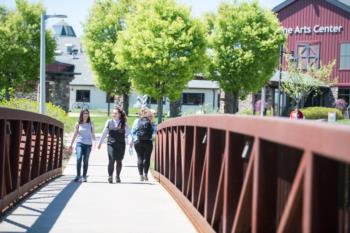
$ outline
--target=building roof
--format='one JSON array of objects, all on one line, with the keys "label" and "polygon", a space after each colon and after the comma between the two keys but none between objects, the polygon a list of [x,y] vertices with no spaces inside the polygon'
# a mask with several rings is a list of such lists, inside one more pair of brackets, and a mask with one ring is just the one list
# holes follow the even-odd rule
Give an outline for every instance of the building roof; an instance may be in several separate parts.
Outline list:
[{"label": "building roof", "polygon": [[56,41],[57,46],[55,52],[55,63],[49,64],[48,67],[56,73],[59,71],[58,73],[66,72],[59,69],[68,69],[69,65],[71,65],[71,68],[74,75],[74,80],[69,85],[95,85],[95,80],[94,82],[92,71],[89,65],[87,55],[84,51],[82,46],[81,39],[77,37],[72,26],[71,26],[63,20],[53,26],[54,34]]},{"label": "building roof", "polygon": [[47,64],[46,69],[47,72],[50,73],[70,73],[74,74],[74,69],[75,69],[74,65],[60,62],[55,61],[54,63]]},{"label": "building roof", "polygon": [[[277,71],[275,72],[270,80],[270,82],[277,82],[277,83],[279,82],[279,78],[280,72],[279,70],[275,70]],[[288,72],[284,71],[282,71],[281,82],[284,82],[288,80],[290,76]]]},{"label": "building roof", "polygon": [[71,64],[68,64],[55,61],[54,63],[47,64],[46,67],[46,73],[48,74],[55,75],[59,75],[59,77],[66,77],[68,76],[73,78],[77,76],[75,75],[81,75],[81,73],[78,73],[74,72],[75,67]]},{"label": "building roof", "polygon": [[76,35],[72,26],[71,26],[63,20],[60,21],[60,22],[54,25],[53,24],[54,36],[63,36],[72,37],[76,37]]},{"label": "building roof", "polygon": [[220,88],[218,83],[214,81],[202,80],[192,80],[187,84],[187,88],[202,89],[218,89]]},{"label": "building roof", "polygon": [[[327,2],[344,10],[348,12],[350,12],[350,0],[324,0]],[[278,12],[282,10],[283,9],[298,0],[286,0],[281,3],[273,8],[273,12]]]}]

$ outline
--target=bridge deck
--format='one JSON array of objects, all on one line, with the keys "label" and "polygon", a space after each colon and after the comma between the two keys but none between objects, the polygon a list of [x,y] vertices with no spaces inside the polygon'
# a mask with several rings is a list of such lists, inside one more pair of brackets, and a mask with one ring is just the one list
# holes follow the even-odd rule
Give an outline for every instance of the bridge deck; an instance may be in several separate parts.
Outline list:
[{"label": "bridge deck", "polygon": [[87,183],[80,183],[72,182],[75,175],[75,155],[71,158],[64,172],[64,176],[58,178],[43,187],[29,197],[5,217],[0,225],[0,232],[117,232],[197,232],[193,226],[182,211],[168,193],[151,176],[149,182],[140,182],[137,171],[136,162],[136,153],[132,156],[126,155],[124,161],[124,166],[121,176],[122,184],[107,184],[107,161],[106,148],[102,147],[100,151],[93,151],[90,156],[89,175]]}]

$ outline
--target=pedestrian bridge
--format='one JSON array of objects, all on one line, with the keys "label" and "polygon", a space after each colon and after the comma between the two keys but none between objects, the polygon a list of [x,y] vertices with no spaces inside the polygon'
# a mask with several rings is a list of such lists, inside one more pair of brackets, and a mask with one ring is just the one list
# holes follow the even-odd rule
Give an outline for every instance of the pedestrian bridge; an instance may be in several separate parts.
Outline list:
[{"label": "pedestrian bridge", "polygon": [[99,151],[94,150],[90,156],[88,183],[72,183],[75,172],[75,157],[71,158],[63,171],[63,123],[38,114],[0,108],[0,209],[2,213],[0,232],[253,232],[349,232],[350,168],[350,128],[305,121],[291,121],[286,119],[231,116],[226,115],[185,117],[169,120],[159,125],[155,145],[153,178],[148,182],[139,182],[135,155],[125,155],[121,184],[107,184],[107,159],[105,148]]}]

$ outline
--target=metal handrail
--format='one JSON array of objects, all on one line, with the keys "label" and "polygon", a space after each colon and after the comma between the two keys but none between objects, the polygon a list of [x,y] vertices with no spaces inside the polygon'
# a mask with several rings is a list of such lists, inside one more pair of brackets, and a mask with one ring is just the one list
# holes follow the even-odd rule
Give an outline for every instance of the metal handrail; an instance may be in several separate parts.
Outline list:
[{"label": "metal handrail", "polygon": [[294,120],[275,118],[248,117],[227,115],[178,117],[158,125],[155,152],[155,175],[175,198],[200,232],[342,232],[349,226],[350,174],[349,166],[350,162],[350,128],[346,127],[302,120]]},{"label": "metal handrail", "polygon": [[53,178],[62,174],[63,132],[63,123],[47,116],[31,112],[0,107],[0,214],[41,184]]}]

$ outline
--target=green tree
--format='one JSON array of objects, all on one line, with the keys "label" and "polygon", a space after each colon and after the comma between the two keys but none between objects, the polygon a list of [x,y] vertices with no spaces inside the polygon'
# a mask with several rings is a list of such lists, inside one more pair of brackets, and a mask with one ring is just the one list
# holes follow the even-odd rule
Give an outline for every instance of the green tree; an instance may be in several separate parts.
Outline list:
[{"label": "green tree", "polygon": [[[33,91],[37,84],[39,78],[40,52],[40,21],[41,13],[44,9],[41,4],[33,4],[29,3],[25,0],[16,0],[16,11],[7,11],[2,7],[0,10],[0,85],[1,89],[8,93],[11,90],[19,90],[24,92]],[[54,52],[56,44],[54,39],[48,31],[46,34],[46,62],[51,62],[54,57]]]},{"label": "green tree", "polygon": [[114,60],[115,56],[113,48],[119,37],[119,33],[125,29],[125,25],[124,20],[126,12],[128,12],[131,1],[124,0],[120,0],[116,2],[112,0],[96,0],[92,8],[84,29],[84,44],[87,50],[89,60],[95,75],[97,83],[100,89],[110,94],[119,95],[123,95],[124,111],[128,114],[128,96],[130,91],[131,83],[128,75],[126,71],[117,67],[118,61]]},{"label": "green tree", "polygon": [[208,26],[209,48],[208,53],[211,60],[210,67],[210,79],[218,81],[225,94],[225,113],[234,113],[238,111],[238,103],[239,97],[243,97],[252,92],[258,91],[271,77],[278,63],[279,49],[280,45],[285,41],[285,37],[282,31],[277,17],[269,10],[261,8],[255,0],[253,3],[222,3],[216,16],[208,15],[209,22]]},{"label": "green tree", "polygon": [[190,9],[176,3],[175,0],[140,0],[133,10],[126,17],[126,30],[122,32],[115,48],[116,54],[116,60],[122,68],[127,70],[131,76],[133,85],[137,90],[158,100],[158,122],[161,122],[163,109],[162,98],[166,95],[171,101],[179,99],[179,98],[188,81],[192,79],[194,74],[200,70],[205,56],[206,42],[204,34],[204,29],[201,23],[190,16]]},{"label": "green tree", "polygon": [[286,68],[289,76],[286,80],[281,83],[282,90],[292,99],[295,105],[296,111],[298,110],[299,104],[304,102],[307,97],[312,93],[316,94],[314,95],[320,94],[320,87],[325,86],[333,86],[338,82],[338,78],[332,78],[331,74],[334,66],[336,62],[335,60],[326,64],[320,64],[321,67],[313,66],[302,67],[301,63],[298,65],[292,64],[291,59],[287,59]]},{"label": "green tree", "polygon": [[7,14],[7,9],[5,7],[0,5],[0,22],[2,22]]}]

